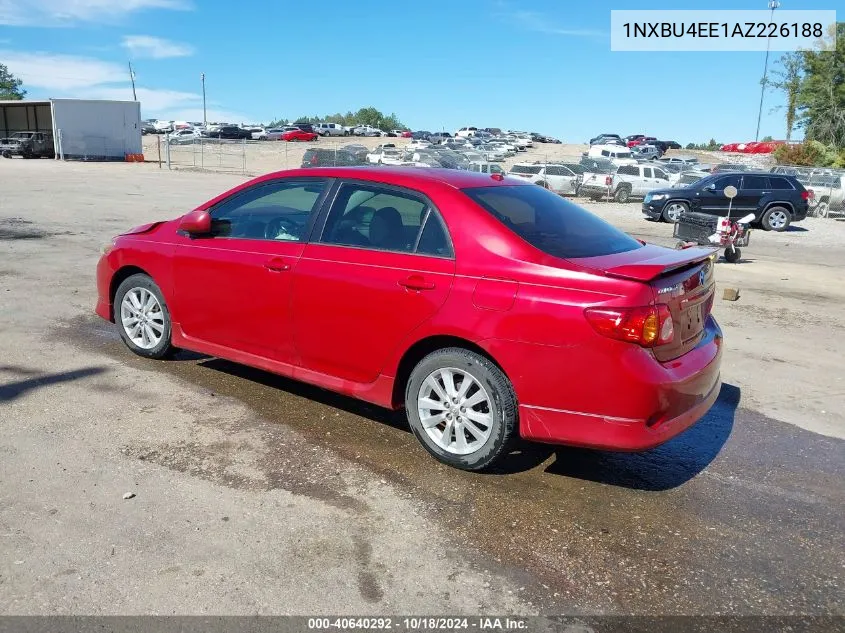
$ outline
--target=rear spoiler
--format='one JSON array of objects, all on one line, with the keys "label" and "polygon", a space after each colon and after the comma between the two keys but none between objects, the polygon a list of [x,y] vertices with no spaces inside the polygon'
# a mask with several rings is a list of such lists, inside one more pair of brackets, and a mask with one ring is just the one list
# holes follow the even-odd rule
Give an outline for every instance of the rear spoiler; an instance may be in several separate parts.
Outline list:
[{"label": "rear spoiler", "polygon": [[655,257],[635,262],[625,263],[610,267],[605,270],[605,274],[609,276],[646,282],[671,272],[698,264],[710,258],[716,249],[702,248],[687,248],[682,250],[675,250],[661,249],[661,253]]},{"label": "rear spoiler", "polygon": [[645,243],[641,248],[625,252],[593,257],[569,259],[572,263],[589,268],[607,276],[643,282],[648,282],[662,275],[684,268],[693,266],[711,258],[716,251],[715,248],[690,247],[680,250],[676,250]]}]

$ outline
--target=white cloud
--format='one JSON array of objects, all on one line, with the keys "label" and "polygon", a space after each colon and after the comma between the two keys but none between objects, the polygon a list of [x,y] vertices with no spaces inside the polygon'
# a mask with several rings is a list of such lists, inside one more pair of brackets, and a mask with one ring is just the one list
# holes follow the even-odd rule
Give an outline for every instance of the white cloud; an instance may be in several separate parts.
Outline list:
[{"label": "white cloud", "polygon": [[192,0],[0,0],[0,24],[15,26],[68,26],[78,22],[90,22],[109,23],[118,22],[135,12],[152,9],[189,10],[193,8]]},{"label": "white cloud", "polygon": [[597,38],[607,36],[605,31],[593,29],[580,29],[562,28],[550,23],[546,17],[540,14],[529,11],[517,11],[501,15],[508,21],[514,22],[526,29],[542,33],[556,35],[574,37],[592,37]]},{"label": "white cloud", "polygon": [[92,58],[53,54],[40,52],[28,53],[0,50],[0,58],[13,74],[22,80],[26,88],[39,88],[49,90],[64,91],[101,84],[128,81],[128,70],[121,65]]},{"label": "white cloud", "polygon": [[[0,58],[14,75],[22,79],[32,98],[44,97],[116,100],[133,100],[133,95],[128,70],[125,66],[93,58],[53,54],[41,52],[29,53],[0,49]],[[136,86],[136,95],[141,104],[143,116],[177,120],[199,121],[203,119],[201,93]],[[247,114],[225,110],[218,101],[208,100],[208,121],[239,122],[253,120]]]},{"label": "white cloud", "polygon": [[132,35],[123,37],[123,46],[130,51],[131,55],[138,58],[164,59],[167,58],[191,56],[194,52],[194,48],[189,45],[171,41],[153,36],[141,35]]}]

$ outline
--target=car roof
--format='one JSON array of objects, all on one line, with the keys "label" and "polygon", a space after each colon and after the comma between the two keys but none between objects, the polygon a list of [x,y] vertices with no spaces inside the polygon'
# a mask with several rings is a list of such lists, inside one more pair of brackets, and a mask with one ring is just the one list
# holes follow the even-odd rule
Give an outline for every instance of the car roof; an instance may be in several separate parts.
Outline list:
[{"label": "car roof", "polygon": [[384,167],[355,166],[351,167],[323,167],[286,170],[270,173],[251,181],[253,183],[283,177],[322,177],[356,179],[400,186],[412,186],[427,183],[449,186],[457,189],[477,187],[500,186],[504,185],[533,186],[530,182],[516,179],[504,181],[493,178],[488,174],[455,169],[437,168],[420,169],[409,167]]}]

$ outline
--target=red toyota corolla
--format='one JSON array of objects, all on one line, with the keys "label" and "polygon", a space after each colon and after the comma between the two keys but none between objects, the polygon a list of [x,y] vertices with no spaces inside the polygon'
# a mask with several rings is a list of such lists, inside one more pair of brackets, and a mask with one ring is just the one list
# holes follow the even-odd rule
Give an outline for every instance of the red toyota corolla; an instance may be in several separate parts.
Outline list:
[{"label": "red toyota corolla", "polygon": [[628,451],[646,450],[675,436],[704,415],[719,394],[722,334],[711,313],[714,293],[713,265],[709,249],[674,250],[643,244],[554,193],[521,180],[454,170],[401,168],[315,168],[278,172],[257,178],[219,196],[178,219],[142,225],[116,238],[97,265],[98,315],[115,322],[126,345],[142,357],[163,358],[177,346],[243,363],[390,408],[405,408],[411,428],[427,450],[443,462],[467,470],[482,470],[504,455],[516,435],[536,441]]}]

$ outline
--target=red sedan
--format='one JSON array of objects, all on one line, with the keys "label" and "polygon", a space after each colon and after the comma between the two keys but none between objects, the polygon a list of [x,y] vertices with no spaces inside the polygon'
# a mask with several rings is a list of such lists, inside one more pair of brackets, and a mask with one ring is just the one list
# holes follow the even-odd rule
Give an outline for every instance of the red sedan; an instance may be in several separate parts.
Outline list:
[{"label": "red sedan", "polygon": [[284,141],[301,141],[312,142],[318,140],[318,134],[311,132],[307,132],[295,127],[288,127],[284,129],[280,139]]},{"label": "red sedan", "polygon": [[243,363],[393,409],[404,408],[413,431],[430,454],[457,468],[480,471],[505,455],[515,436],[543,442],[628,451],[647,450],[680,433],[705,414],[719,394],[722,334],[711,313],[715,286],[710,249],[673,250],[640,242],[552,192],[520,180],[455,170],[399,168],[325,168],[277,172],[252,180],[205,203],[181,218],[143,225],[116,237],[97,266],[98,315],[116,323],[123,341],[136,355],[163,358],[178,347]]}]

